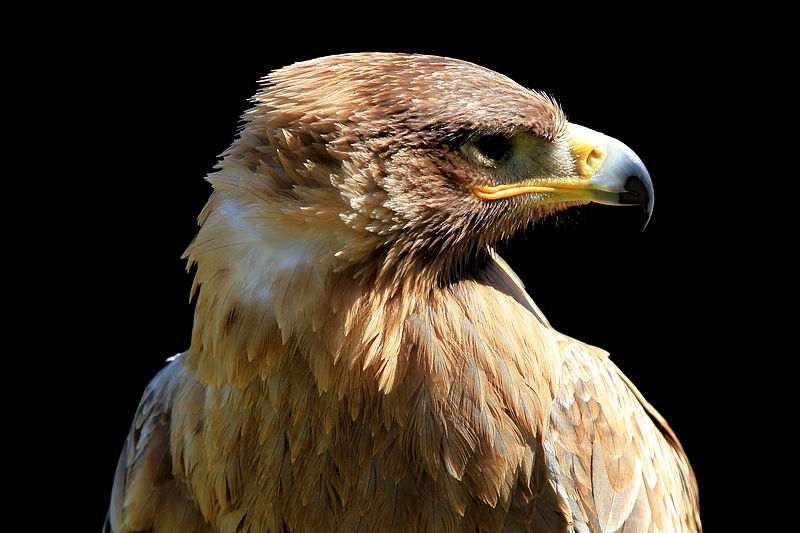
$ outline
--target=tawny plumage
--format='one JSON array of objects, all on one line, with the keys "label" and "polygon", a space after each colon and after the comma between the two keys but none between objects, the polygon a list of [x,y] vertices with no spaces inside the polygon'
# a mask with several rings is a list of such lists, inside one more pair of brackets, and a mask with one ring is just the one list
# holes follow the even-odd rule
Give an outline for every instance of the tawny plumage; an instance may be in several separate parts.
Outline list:
[{"label": "tawny plumage", "polygon": [[201,230],[185,254],[195,273],[196,311],[191,346],[156,376],[145,392],[119,462],[109,512],[109,531],[198,532],[434,531],[539,532],[679,532],[700,530],[696,484],[689,463],[671,429],[602,351],[556,332],[491,246],[500,239],[553,212],[586,202],[653,205],[649,175],[634,154],[617,140],[569,123],[553,100],[479,66],[451,59],[399,54],[346,54],[295,64],[268,75],[241,132],[209,178],[215,190],[199,218]]}]

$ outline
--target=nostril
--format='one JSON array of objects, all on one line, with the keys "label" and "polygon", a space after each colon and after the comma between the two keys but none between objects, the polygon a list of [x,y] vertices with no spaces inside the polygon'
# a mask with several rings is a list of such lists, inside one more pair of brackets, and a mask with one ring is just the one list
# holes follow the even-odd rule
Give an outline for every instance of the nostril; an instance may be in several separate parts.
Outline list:
[{"label": "nostril", "polygon": [[603,158],[603,153],[599,150],[595,148],[590,151],[587,156],[585,164],[588,168],[595,169],[601,165]]}]

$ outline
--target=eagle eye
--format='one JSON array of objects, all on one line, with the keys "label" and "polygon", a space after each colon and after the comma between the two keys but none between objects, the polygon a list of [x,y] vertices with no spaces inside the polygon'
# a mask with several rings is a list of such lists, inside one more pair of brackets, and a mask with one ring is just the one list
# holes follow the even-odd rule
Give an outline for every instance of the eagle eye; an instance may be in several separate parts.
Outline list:
[{"label": "eagle eye", "polygon": [[495,161],[501,161],[512,148],[512,141],[507,135],[500,133],[481,135],[475,142],[475,145],[482,154],[489,159]]}]

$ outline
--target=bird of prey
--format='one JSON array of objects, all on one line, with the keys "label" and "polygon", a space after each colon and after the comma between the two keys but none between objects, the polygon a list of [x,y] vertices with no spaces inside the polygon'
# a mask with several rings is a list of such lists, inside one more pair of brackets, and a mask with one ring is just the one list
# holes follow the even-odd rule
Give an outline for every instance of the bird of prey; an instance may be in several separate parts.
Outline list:
[{"label": "bird of prey", "polygon": [[589,202],[652,207],[652,185],[644,165],[629,148],[616,139],[569,122],[553,98],[522,87],[505,76],[465,61],[424,55],[365,53],[331,56],[294,64],[268,74],[243,119],[242,130],[208,178],[214,191],[199,217],[200,230],[184,255],[195,272],[196,307],[190,348],[172,360],[146,388],[118,463],[106,526],[110,532],[540,532],[690,532],[701,530],[695,477],[679,442],[667,424],[602,350],[556,332],[493,247],[498,241],[552,213]]}]

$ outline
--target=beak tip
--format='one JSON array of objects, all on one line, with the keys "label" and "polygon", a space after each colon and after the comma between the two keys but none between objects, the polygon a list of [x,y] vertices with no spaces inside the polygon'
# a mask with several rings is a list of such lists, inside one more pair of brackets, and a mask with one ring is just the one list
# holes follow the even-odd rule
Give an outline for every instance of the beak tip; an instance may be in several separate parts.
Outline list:
[{"label": "beak tip", "polygon": [[654,197],[652,185],[649,175],[646,170],[642,166],[642,172],[627,177],[624,187],[624,191],[620,195],[620,199],[623,204],[640,204],[644,212],[645,220],[641,230],[644,231],[649,223],[652,215],[654,203]]},{"label": "beak tip", "polygon": [[[644,212],[645,221],[642,227],[642,233],[646,229],[651,219],[653,211],[654,203],[654,196],[652,186],[648,187],[645,184],[644,199],[642,204],[642,208]],[[648,177],[648,184],[649,182],[649,175]]]},{"label": "beak tip", "polygon": [[641,230],[643,232],[645,231],[649,223],[652,216],[652,202],[651,204],[645,207],[644,210],[645,216],[645,220]]}]

